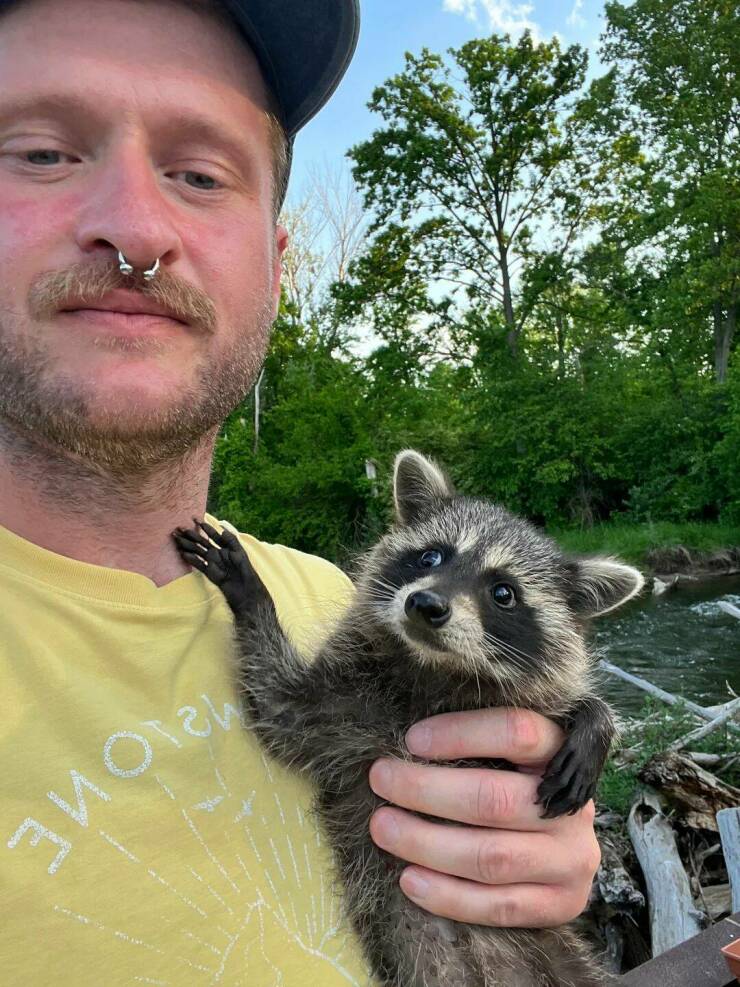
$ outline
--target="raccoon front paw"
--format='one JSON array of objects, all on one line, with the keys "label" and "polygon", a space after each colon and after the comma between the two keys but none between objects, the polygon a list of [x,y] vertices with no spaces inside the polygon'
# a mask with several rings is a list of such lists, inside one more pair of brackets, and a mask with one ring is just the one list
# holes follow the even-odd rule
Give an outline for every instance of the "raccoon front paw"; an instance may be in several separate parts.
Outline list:
[{"label": "raccoon front paw", "polygon": [[172,535],[182,558],[193,567],[206,575],[208,579],[221,589],[232,611],[237,615],[250,609],[254,604],[255,596],[264,591],[263,585],[254,570],[241,544],[234,534],[228,531],[220,532],[206,522],[193,518],[196,528],[190,529],[176,528]]},{"label": "raccoon front paw", "polygon": [[553,818],[566,814],[573,814],[583,807],[595,793],[602,766],[600,761],[593,753],[583,750],[579,738],[569,735],[558,752],[552,759],[548,765],[538,789],[537,803],[543,806],[542,818]]}]

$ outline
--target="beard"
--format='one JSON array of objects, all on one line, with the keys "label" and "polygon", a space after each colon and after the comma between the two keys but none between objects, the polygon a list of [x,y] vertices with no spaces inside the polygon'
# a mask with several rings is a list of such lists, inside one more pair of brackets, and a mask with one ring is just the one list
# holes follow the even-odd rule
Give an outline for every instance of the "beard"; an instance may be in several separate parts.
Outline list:
[{"label": "beard", "polygon": [[[272,299],[268,290],[251,323],[228,335],[232,342],[217,353],[204,356],[188,384],[159,409],[132,408],[126,415],[103,408],[94,386],[56,371],[39,338],[14,331],[0,309],[0,416],[12,432],[21,432],[24,444],[44,445],[52,457],[71,457],[95,471],[128,478],[149,474],[161,467],[182,460],[215,431],[251,390],[265,357],[272,320]],[[216,329],[215,308],[206,294],[162,271],[153,282],[124,277],[110,262],[41,275],[33,284],[28,301],[33,320],[41,321],[54,315],[69,302],[95,303],[115,288],[132,288],[161,303],[190,326],[191,331],[212,336]],[[95,344],[123,352],[162,349],[159,341],[106,338]]]}]

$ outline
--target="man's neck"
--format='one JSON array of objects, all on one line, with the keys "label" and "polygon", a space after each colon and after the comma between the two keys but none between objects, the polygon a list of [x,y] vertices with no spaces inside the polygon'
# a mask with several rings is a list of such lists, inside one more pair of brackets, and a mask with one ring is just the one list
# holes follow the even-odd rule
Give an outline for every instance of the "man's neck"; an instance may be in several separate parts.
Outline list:
[{"label": "man's neck", "polygon": [[193,516],[202,517],[205,510],[215,434],[210,436],[184,458],[164,465],[144,476],[119,478],[64,454],[58,454],[29,442],[28,438],[0,429],[0,525],[40,547],[78,561],[144,574],[159,587],[191,571],[176,551],[170,532],[177,526],[192,526]]}]

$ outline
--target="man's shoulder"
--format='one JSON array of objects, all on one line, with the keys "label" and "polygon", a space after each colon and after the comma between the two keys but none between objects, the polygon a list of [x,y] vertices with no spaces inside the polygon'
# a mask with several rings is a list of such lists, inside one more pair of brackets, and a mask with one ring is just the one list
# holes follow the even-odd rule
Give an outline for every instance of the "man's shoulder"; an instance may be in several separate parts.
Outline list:
[{"label": "man's shoulder", "polygon": [[301,649],[314,650],[318,642],[326,636],[345,612],[353,596],[354,590],[352,583],[343,571],[327,560],[283,545],[262,541],[247,533],[241,532],[227,521],[208,518],[210,522],[236,533],[247,552],[252,564],[268,590],[275,604],[282,627]]}]

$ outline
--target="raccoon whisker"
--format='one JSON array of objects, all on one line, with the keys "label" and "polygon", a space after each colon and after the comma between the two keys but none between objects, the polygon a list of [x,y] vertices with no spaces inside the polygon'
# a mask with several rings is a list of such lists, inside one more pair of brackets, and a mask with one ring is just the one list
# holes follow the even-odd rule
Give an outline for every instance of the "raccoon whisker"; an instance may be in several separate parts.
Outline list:
[{"label": "raccoon whisker", "polygon": [[[488,643],[495,646],[503,655],[511,660],[518,670],[525,671],[530,667],[533,660],[530,656],[521,651],[510,644],[497,637],[487,632],[484,635],[484,640]],[[497,660],[495,654],[493,660]]]},{"label": "raccoon whisker", "polygon": [[[486,639],[500,647],[502,651],[508,654],[523,669],[531,668],[536,660],[532,655],[523,651],[510,643],[499,638],[489,632],[485,632]],[[552,671],[545,662],[547,674]],[[523,658],[526,664],[522,663]]]}]

